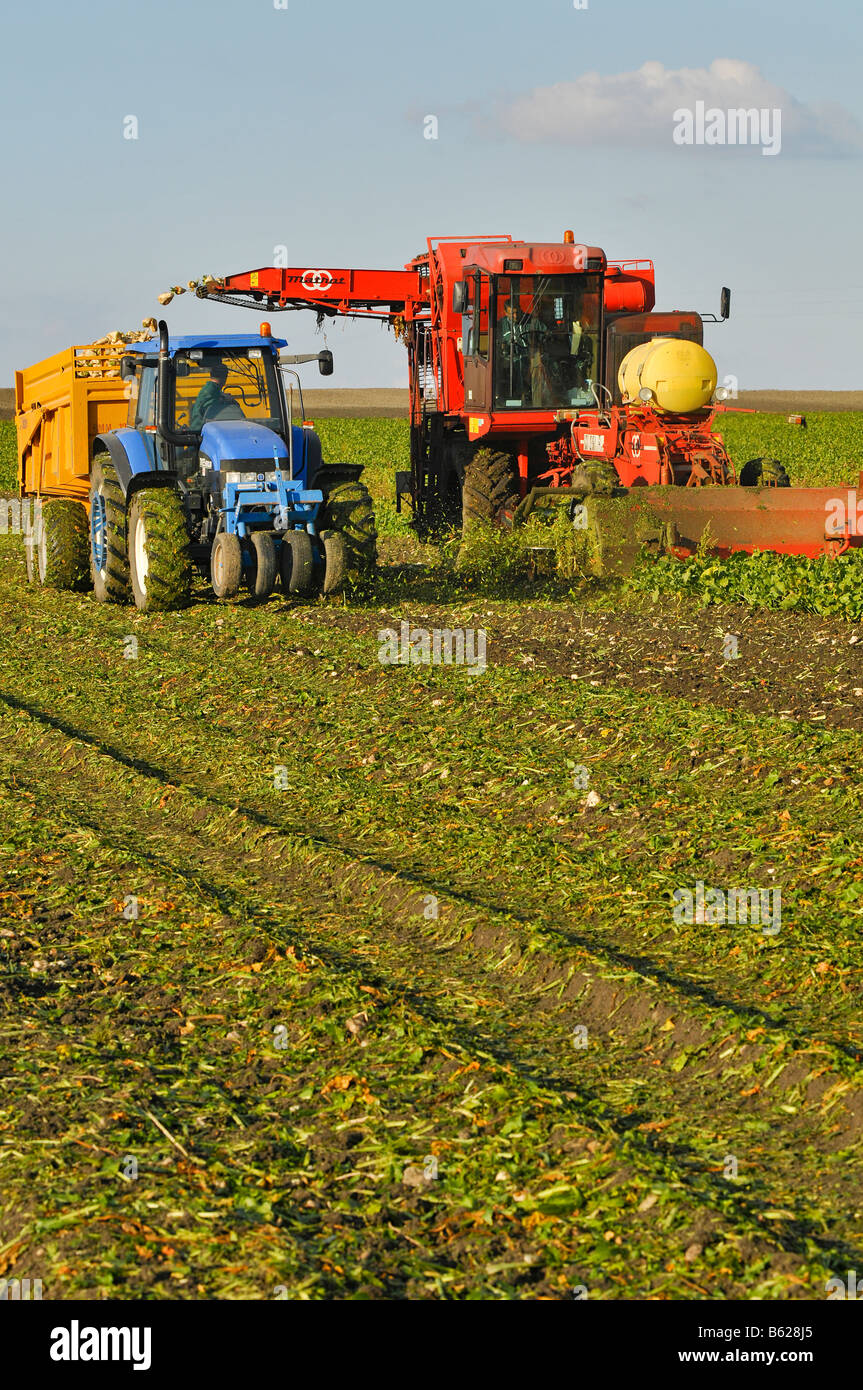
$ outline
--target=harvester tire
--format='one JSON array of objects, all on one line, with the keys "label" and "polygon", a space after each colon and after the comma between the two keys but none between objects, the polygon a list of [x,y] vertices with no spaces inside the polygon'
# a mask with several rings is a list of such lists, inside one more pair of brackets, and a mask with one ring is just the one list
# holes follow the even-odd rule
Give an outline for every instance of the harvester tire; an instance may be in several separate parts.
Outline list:
[{"label": "harvester tire", "polygon": [[102,603],[127,603],[130,595],[130,581],[126,534],[126,513],[125,498],[109,454],[96,453],[92,462],[90,476],[90,571],[95,598]]},{"label": "harvester tire", "polygon": [[142,489],[135,494],[129,512],[129,555],[132,592],[136,607],[142,612],[159,612],[182,608],[188,603],[191,589],[192,565],[189,550],[190,539],[182,502],[178,493],[169,487]]},{"label": "harvester tire", "polygon": [[350,572],[349,553],[343,534],[337,531],[329,531],[322,536],[325,554],[325,569],[322,590],[324,596],[341,593]]},{"label": "harvester tire", "polygon": [[480,448],[466,464],[462,493],[462,525],[465,530],[478,522],[493,522],[498,521],[501,511],[515,510],[520,500],[516,459],[509,453]]},{"label": "harvester tire", "polygon": [[242,575],[242,550],[239,537],[222,531],[215,538],[211,553],[211,584],[216,598],[233,598],[239,593]]},{"label": "harvester tire", "polygon": [[246,571],[248,587],[255,598],[262,599],[269,597],[274,588],[277,575],[277,555],[272,532],[258,531],[251,533],[248,547],[250,563]]},{"label": "harvester tire", "polygon": [[283,593],[299,596],[307,596],[313,591],[315,579],[314,573],[315,561],[312,539],[307,531],[293,530],[283,533],[280,560]]},{"label": "harvester tire", "polygon": [[38,583],[58,590],[85,591],[90,585],[89,554],[89,529],[87,513],[83,504],[77,500],[55,498],[43,500],[29,550]]},{"label": "harvester tire", "polygon": [[374,569],[377,556],[377,531],[372,500],[366,486],[359,481],[335,483],[328,489],[325,479],[318,480],[324,491],[324,504],[319,524],[321,534],[327,530],[339,532],[344,540],[348,574],[366,577]]},{"label": "harvester tire", "polygon": [[739,485],[745,487],[768,485],[780,487],[790,487],[790,479],[782,463],[778,460],[764,457],[750,460],[742,466],[739,478]]}]

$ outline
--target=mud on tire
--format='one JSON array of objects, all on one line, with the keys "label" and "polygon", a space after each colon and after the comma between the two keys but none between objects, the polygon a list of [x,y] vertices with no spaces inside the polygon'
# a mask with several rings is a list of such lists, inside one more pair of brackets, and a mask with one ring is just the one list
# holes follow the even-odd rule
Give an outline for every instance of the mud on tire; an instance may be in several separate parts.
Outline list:
[{"label": "mud on tire", "polygon": [[126,517],[125,498],[108,452],[94,454],[90,475],[90,575],[96,599],[101,602],[126,603],[130,597],[129,572],[126,539]]},{"label": "mud on tire", "polygon": [[516,507],[520,499],[516,461],[511,454],[480,448],[466,464],[462,494],[463,501],[462,522],[463,530],[478,522],[495,522],[502,509],[510,510]]},{"label": "mud on tire", "polygon": [[130,508],[128,528],[131,584],[136,607],[144,612],[167,611],[184,607],[190,600],[192,565],[189,551],[190,539],[181,498],[171,487],[144,488],[135,494]]},{"label": "mud on tire", "polygon": [[83,504],[77,500],[55,498],[42,500],[39,518],[31,539],[33,579],[47,587],[60,590],[83,591],[90,587],[89,544],[89,529],[87,513]]},{"label": "mud on tire", "polygon": [[319,481],[324,491],[324,506],[318,534],[329,530],[338,531],[342,536],[346,545],[348,574],[358,576],[368,576],[374,568],[377,556],[377,531],[372,501],[366,486],[360,482],[339,482],[327,487],[325,479]]}]

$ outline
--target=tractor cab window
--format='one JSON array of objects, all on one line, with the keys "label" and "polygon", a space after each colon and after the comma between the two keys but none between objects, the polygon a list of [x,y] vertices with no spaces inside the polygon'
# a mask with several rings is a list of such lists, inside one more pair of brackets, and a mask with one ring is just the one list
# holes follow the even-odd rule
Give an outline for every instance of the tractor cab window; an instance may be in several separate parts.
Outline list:
[{"label": "tractor cab window", "polygon": [[178,352],[175,359],[175,393],[174,428],[199,431],[210,421],[248,420],[278,431],[283,429],[280,392],[272,354],[262,349],[252,348],[213,352],[205,350]]},{"label": "tractor cab window", "polygon": [[157,370],[155,365],[147,365],[139,369],[137,399],[133,399],[134,417],[132,421],[133,427],[150,432],[156,431],[156,384]]},{"label": "tractor cab window", "polygon": [[599,347],[601,291],[600,276],[570,275],[553,276],[516,275],[498,277],[494,314],[493,409],[541,409],[578,407],[593,405],[592,383],[600,377]]}]

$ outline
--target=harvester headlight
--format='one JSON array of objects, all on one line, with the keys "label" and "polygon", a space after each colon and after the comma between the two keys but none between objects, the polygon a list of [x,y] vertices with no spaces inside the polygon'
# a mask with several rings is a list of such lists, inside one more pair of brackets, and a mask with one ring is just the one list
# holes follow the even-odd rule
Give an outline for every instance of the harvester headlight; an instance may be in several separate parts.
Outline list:
[{"label": "harvester headlight", "polygon": [[714,392],[715,399],[718,401],[724,401],[730,396],[730,392],[727,388],[719,387]]},{"label": "harvester headlight", "polygon": [[653,396],[653,393],[650,388],[643,387],[639,390],[638,395],[640,400],[645,403],[650,402]]}]

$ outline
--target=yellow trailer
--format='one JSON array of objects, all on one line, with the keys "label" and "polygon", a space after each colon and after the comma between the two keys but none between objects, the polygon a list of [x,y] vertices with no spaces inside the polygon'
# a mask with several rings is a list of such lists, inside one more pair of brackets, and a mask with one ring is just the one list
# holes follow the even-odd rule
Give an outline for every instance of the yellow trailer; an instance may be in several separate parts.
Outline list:
[{"label": "yellow trailer", "polygon": [[28,580],[53,587],[82,590],[90,587],[90,552],[89,521],[91,460],[94,440],[101,433],[123,427],[127,420],[132,389],[120,376],[124,342],[73,346],[15,374],[15,399],[20,491],[28,520],[23,529]]},{"label": "yellow trailer", "polygon": [[119,374],[124,343],[75,346],[15,373],[15,398],[20,490],[23,496],[75,498],[88,505],[90,464],[94,437],[105,431],[124,427],[127,421],[131,391]]}]

